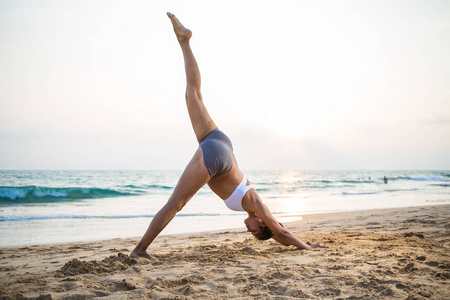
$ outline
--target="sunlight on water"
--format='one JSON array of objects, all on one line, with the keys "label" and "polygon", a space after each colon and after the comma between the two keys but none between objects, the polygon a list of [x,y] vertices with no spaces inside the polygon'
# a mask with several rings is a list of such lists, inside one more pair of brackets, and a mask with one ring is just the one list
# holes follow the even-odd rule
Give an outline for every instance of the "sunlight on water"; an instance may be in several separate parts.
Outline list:
[{"label": "sunlight on water", "polygon": [[274,211],[282,213],[301,213],[310,210],[310,207],[307,206],[308,202],[304,199],[300,198],[304,195],[296,196],[291,196],[283,195],[286,197],[281,197],[280,199],[276,200],[272,200],[268,203],[272,209]]},{"label": "sunlight on water", "polygon": [[303,180],[299,177],[300,173],[295,171],[283,171],[285,172],[281,172],[276,180],[276,183],[280,185],[279,189],[281,193],[291,192],[295,191],[298,187],[298,183],[302,181]]},{"label": "sunlight on water", "polygon": [[302,220],[304,219],[300,216],[284,215],[277,215],[278,219],[281,223],[291,222],[296,221]]}]

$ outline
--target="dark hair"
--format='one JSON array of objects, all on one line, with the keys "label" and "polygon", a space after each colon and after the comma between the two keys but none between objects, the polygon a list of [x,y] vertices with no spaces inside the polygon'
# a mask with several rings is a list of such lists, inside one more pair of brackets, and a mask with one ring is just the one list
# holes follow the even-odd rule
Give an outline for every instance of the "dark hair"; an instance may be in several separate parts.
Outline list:
[{"label": "dark hair", "polygon": [[[256,235],[254,236],[259,240],[267,240],[273,237],[274,234],[272,230],[267,226],[263,227],[262,227],[259,233]],[[285,228],[284,227],[283,224],[279,223],[281,227]]]}]

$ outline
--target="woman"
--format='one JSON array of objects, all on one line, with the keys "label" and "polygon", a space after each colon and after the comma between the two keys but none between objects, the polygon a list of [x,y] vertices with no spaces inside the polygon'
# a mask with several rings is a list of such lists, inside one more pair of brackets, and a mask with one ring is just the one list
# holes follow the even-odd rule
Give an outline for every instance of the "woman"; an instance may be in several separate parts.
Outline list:
[{"label": "woman", "polygon": [[202,187],[207,183],[213,192],[223,199],[228,207],[233,210],[244,211],[248,212],[248,218],[244,221],[247,228],[256,238],[264,240],[272,237],[283,245],[293,245],[301,249],[311,249],[319,247],[326,247],[319,243],[309,246],[281,226],[272,215],[268,208],[263,204],[259,196],[239,168],[234,154],[231,142],[225,134],[220,131],[210,116],[204,104],[200,90],[201,82],[199,69],[189,44],[192,32],[184,27],[173,14],[167,13],[172,23],[177,38],[183,52],[187,82],[186,93],[186,102],[191,122],[197,139],[199,143],[199,147],[184,171],[172,195],[162,209],[155,215],[143,237],[131,254],[132,257],[143,257],[153,259],[146,250],[156,237],[193,196]]}]

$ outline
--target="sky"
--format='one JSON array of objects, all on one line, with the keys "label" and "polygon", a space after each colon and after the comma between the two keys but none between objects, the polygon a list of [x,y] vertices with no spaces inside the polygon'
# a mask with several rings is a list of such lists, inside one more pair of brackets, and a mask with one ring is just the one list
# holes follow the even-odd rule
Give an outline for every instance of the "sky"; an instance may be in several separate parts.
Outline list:
[{"label": "sky", "polygon": [[450,2],[433,0],[414,1],[297,1],[236,0],[220,1],[133,1],[98,0],[90,1],[34,1],[0,0],[0,169],[113,169],[182,170],[198,147],[188,116],[184,99],[185,79],[182,54],[166,12],[173,12],[186,27],[193,31],[191,45],[202,73],[202,92],[205,104],[217,125],[231,138],[240,167],[244,170],[437,169],[450,170]]}]

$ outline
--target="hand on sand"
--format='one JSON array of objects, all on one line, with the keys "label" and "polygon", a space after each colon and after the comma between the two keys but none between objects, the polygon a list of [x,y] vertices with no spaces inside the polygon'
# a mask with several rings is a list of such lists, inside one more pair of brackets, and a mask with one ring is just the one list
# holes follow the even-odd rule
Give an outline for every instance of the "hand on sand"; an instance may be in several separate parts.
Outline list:
[{"label": "hand on sand", "polygon": [[311,244],[310,246],[312,249],[321,248],[328,248],[330,247],[321,243],[313,243],[315,244]]}]

